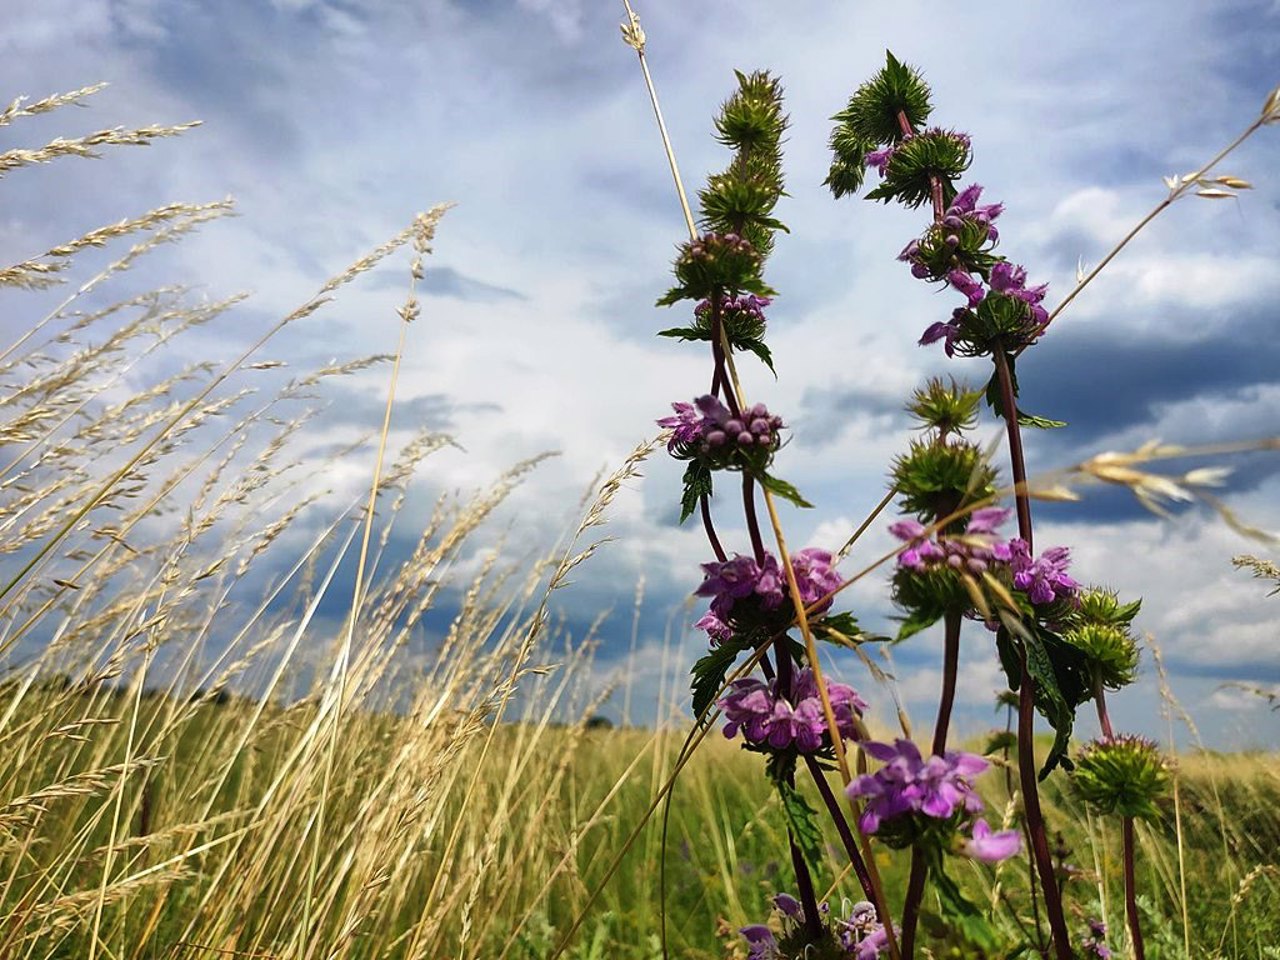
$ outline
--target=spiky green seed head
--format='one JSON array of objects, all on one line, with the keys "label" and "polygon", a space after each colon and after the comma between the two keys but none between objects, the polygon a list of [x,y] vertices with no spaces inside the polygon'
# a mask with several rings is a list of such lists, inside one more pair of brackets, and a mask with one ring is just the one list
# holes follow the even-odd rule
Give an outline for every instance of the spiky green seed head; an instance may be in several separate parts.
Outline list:
[{"label": "spiky green seed head", "polygon": [[901,142],[893,152],[885,168],[883,180],[876,188],[866,194],[866,199],[890,202],[895,200],[911,208],[917,207],[931,199],[934,180],[940,184],[942,207],[948,206],[957,194],[955,184],[969,167],[972,157],[968,136],[949,130],[933,129],[924,131]]},{"label": "spiky green seed head", "polygon": [[1078,593],[1079,606],[1072,620],[1072,624],[1096,624],[1123,627],[1129,626],[1141,608],[1141,598],[1126,604],[1121,604],[1115,592],[1102,587],[1092,586]]},{"label": "spiky green seed head", "polygon": [[1136,678],[1140,652],[1136,642],[1129,632],[1121,626],[1098,623],[1087,623],[1081,626],[1069,628],[1062,633],[1062,638],[1085,654],[1090,671],[1108,689],[1117,690],[1132,683]]},{"label": "spiky green seed head", "polygon": [[659,306],[669,305],[684,299],[704,300],[744,291],[761,296],[772,296],[776,293],[765,285],[760,276],[762,257],[749,241],[736,234],[706,233],[696,240],[684,243],[673,268],[678,284],[657,302]]},{"label": "spiky green seed head", "polygon": [[1159,802],[1166,797],[1171,783],[1171,772],[1168,762],[1153,741],[1137,735],[1122,735],[1117,737],[1092,741],[1082,751],[1076,763],[1073,780],[1077,792],[1096,812],[1155,821],[1161,816]]},{"label": "spiky green seed head", "polygon": [[908,453],[895,459],[891,476],[894,484],[901,495],[903,511],[917,515],[922,521],[928,521],[953,510],[962,502],[984,499],[993,493],[996,474],[982,451],[973,444],[960,440],[939,443],[916,440],[912,442]]},{"label": "spiky green seed head", "polygon": [[940,378],[931,378],[924,387],[916,389],[911,400],[906,406],[907,411],[920,423],[922,429],[938,431],[940,435],[955,434],[971,429],[976,425],[978,409],[983,395],[981,390],[970,390],[960,385],[953,377],[946,383]]}]

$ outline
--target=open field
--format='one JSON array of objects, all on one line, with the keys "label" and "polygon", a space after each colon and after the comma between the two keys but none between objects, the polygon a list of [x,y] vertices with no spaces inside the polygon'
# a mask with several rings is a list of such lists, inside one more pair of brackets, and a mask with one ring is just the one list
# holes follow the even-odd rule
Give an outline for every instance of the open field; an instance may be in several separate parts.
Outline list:
[{"label": "open field", "polygon": [[[6,957],[84,957],[91,925],[99,928],[100,956],[131,957],[283,956],[536,958],[546,956],[593,891],[671,769],[680,745],[676,734],[525,723],[467,726],[454,717],[345,715],[337,740],[318,845],[315,832],[320,782],[289,766],[317,717],[313,704],[257,713],[255,704],[36,687],[27,692],[5,724],[4,891],[0,940]],[[1268,957],[1280,937],[1280,878],[1274,865],[1280,834],[1280,756],[1199,754],[1180,758],[1178,804],[1163,826],[1140,832],[1150,957],[1182,957],[1184,918],[1194,957]],[[734,954],[737,927],[768,914],[767,897],[794,882],[778,855],[786,836],[777,801],[758,774],[759,759],[712,735],[680,777],[672,805],[667,850],[667,905],[672,956],[711,958]],[[589,912],[569,957],[658,957],[660,824],[647,827]],[[1069,901],[1116,921],[1120,902],[1118,840],[1051,784],[1044,797],[1070,869]],[[976,866],[963,882],[1012,924],[1001,895],[1026,884],[1014,861],[996,874]],[[831,861],[819,882],[857,899],[833,839]],[[901,891],[905,861],[881,854],[887,887]],[[999,811],[1005,800],[998,769],[987,776],[987,802]],[[301,904],[312,857],[316,860],[313,912]]]}]

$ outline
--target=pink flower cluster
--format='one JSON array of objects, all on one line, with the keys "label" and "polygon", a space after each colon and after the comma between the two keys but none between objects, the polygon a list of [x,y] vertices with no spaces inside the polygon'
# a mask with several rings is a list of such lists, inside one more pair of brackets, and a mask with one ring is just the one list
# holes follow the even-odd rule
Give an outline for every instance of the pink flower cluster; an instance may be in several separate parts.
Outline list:
[{"label": "pink flower cluster", "polygon": [[[879,922],[874,905],[867,901],[859,901],[850,907],[848,917],[830,920],[832,932],[842,954],[850,960],[876,960],[888,949],[888,937],[883,925]],[[753,924],[739,929],[748,946],[748,960],[785,960],[776,935],[767,925]],[[778,894],[773,899],[776,906],[783,915],[784,940],[794,936],[804,922],[803,907],[797,899],[787,894]],[[825,901],[818,906],[825,921],[830,913],[830,906]]]},{"label": "pink flower cluster", "polygon": [[[754,678],[740,679],[731,684],[729,693],[718,703],[727,720],[724,730],[726,738],[733,738],[740,729],[746,742],[779,750],[795,747],[799,753],[813,753],[828,743],[828,728],[816,682],[810,670],[806,668],[796,674],[791,699],[779,695],[775,680],[768,683]],[[841,737],[852,738],[856,732],[855,716],[866,710],[867,705],[851,686],[827,680],[826,689]]]},{"label": "pink flower cluster", "polygon": [[780,432],[785,426],[781,418],[770,414],[764,404],[759,403],[735,416],[716,396],[704,395],[691,404],[678,402],[672,404],[675,415],[657,420],[658,425],[673,431],[667,450],[677,457],[686,458],[696,455],[727,462],[737,448],[752,450],[774,450],[780,442]]},{"label": "pink flower cluster", "polygon": [[[763,564],[758,564],[753,557],[737,554],[730,560],[702,564],[705,580],[694,593],[699,596],[712,597],[710,611],[694,626],[707,632],[713,641],[720,642],[731,638],[735,621],[741,619],[739,613],[745,605],[753,615],[781,610],[789,599],[786,578],[776,558],[766,551]],[[843,582],[832,564],[832,554],[818,548],[807,548],[792,554],[791,560],[801,601],[807,608],[822,601],[812,612],[817,615],[830,607],[830,596]]]},{"label": "pink flower cluster", "polygon": [[1026,542],[1020,538],[1003,541],[996,538],[996,528],[1006,520],[1011,511],[999,508],[984,508],[972,512],[964,534],[940,537],[936,540],[925,538],[926,526],[913,519],[902,520],[890,525],[890,533],[912,545],[899,554],[898,565],[918,573],[926,573],[944,567],[977,575],[1002,567],[1009,571],[1014,587],[1024,593],[1034,606],[1074,598],[1080,586],[1067,572],[1070,561],[1069,548],[1053,547],[1046,550],[1037,558],[1033,558]]}]

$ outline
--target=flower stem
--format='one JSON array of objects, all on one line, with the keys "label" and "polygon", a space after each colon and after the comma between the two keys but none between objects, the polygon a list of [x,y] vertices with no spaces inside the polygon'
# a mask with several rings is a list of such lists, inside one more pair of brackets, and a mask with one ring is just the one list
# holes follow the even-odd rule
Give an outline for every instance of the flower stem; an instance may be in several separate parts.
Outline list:
[{"label": "flower stem", "polygon": [[1021,652],[1021,674],[1019,692],[1019,709],[1017,738],[1019,775],[1023,796],[1024,812],[1034,860],[1045,902],[1045,910],[1058,960],[1073,960],[1074,955],[1064,917],[1062,903],[1039,800],[1034,751],[1034,682],[1027,665],[1027,655],[1024,648]]},{"label": "flower stem", "polygon": [[1094,683],[1095,700],[1100,727],[1104,737],[1111,739],[1114,735],[1105,698],[1105,690],[1100,677],[1095,676]]},{"label": "flower stem", "polygon": [[[1056,953],[1060,960],[1070,960],[1073,956],[1059,889],[1039,801],[1034,748],[1035,681],[1029,672],[1026,649],[1024,645],[1020,653],[1021,673],[1019,686],[1018,743],[1019,773],[1027,825],[1037,872],[1045,899],[1045,909]],[[1032,549],[1032,521],[1026,483],[1026,471],[1011,370],[1003,345],[997,344],[993,354],[1001,393],[1003,414],[1008,432],[1011,471],[1015,486],[1015,498],[1020,536],[1027,544],[1028,550]]]},{"label": "flower stem", "polygon": [[790,830],[788,829],[790,852],[803,911],[804,921],[807,933],[814,943],[821,939],[822,927],[813,881],[801,852],[795,842]]},{"label": "flower stem", "polygon": [[993,356],[999,382],[1003,414],[1007,429],[1011,470],[1015,486],[1015,500],[1020,537],[1027,543],[1028,550],[1032,549],[1032,523],[1029,497],[1026,486],[1026,470],[1011,369],[1002,345],[997,344]]},{"label": "flower stem", "polygon": [[1132,946],[1133,960],[1145,960],[1144,949],[1136,898],[1135,855],[1135,835],[1133,818],[1125,816],[1122,822],[1123,853],[1126,911],[1128,925]]},{"label": "flower stem", "polygon": [[958,611],[949,611],[944,618],[944,647],[943,682],[932,746],[932,753],[940,756],[945,752],[950,720],[955,698],[958,670],[959,644],[962,616]]},{"label": "flower stem", "polygon": [[743,476],[743,506],[749,534],[756,563],[762,567],[765,560],[765,549],[755,507],[754,482],[752,475],[744,471]]},{"label": "flower stem", "polygon": [[820,766],[812,755],[805,755],[805,760],[816,786],[829,813],[849,857],[853,869],[867,899],[873,902],[881,916],[887,916],[887,911],[878,894],[876,885],[873,883],[865,861],[861,855],[851,828]]},{"label": "flower stem", "polygon": [[[958,670],[959,641],[962,618],[960,612],[950,611],[944,617],[944,654],[942,687],[932,743],[932,754],[940,756],[945,753],[950,720],[954,704]],[[920,849],[913,847],[910,872],[902,916],[902,952],[904,957],[912,957],[920,906],[928,874],[928,863]]]},{"label": "flower stem", "polygon": [[719,562],[726,562],[727,556],[719,540],[713,525],[709,503],[709,498],[706,494],[702,494],[699,499],[702,519],[705,533],[716,557]]}]

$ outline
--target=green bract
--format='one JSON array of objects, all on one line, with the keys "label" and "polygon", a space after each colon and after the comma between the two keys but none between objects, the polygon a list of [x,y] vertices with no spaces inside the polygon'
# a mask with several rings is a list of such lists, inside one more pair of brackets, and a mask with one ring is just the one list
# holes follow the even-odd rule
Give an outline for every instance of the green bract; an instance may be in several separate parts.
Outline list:
[{"label": "green bract", "polygon": [[895,459],[892,474],[894,485],[901,495],[904,512],[915,514],[923,521],[931,521],[956,509],[963,501],[984,499],[994,491],[995,471],[987,461],[982,451],[967,441],[934,442],[913,440],[908,453]]},{"label": "green bract", "polygon": [[1118,690],[1136,680],[1139,650],[1130,634],[1122,627],[1112,625],[1091,623],[1069,629],[1062,634],[1063,638],[1086,655],[1090,670],[1102,685],[1113,690]]},{"label": "green bract", "polygon": [[1120,604],[1117,593],[1098,587],[1092,587],[1080,592],[1078,597],[1079,603],[1078,610],[1071,620],[1074,625],[1089,624],[1103,624],[1124,627],[1131,623],[1141,607],[1141,598],[1126,604]]},{"label": "green bract", "polygon": [[[932,224],[918,241],[913,261],[923,264],[929,271],[926,280],[942,280],[953,270],[975,273],[987,277],[991,268],[1000,258],[988,252],[995,246],[989,226],[971,218],[956,218],[961,220],[959,227]],[[955,243],[947,242],[954,237]]]},{"label": "green bract", "polygon": [[935,177],[940,186],[943,206],[949,205],[957,193],[954,183],[961,177],[972,161],[967,139],[951,131],[941,130],[926,130],[901,142],[894,151],[886,166],[883,181],[874,189],[866,194],[866,200],[896,201],[914,209],[931,198],[931,185]]},{"label": "green bract", "polygon": [[982,390],[972,391],[962,387],[953,379],[947,384],[939,378],[931,378],[923,388],[916,389],[911,400],[905,407],[919,423],[922,429],[936,431],[941,435],[958,433],[971,429],[976,425],[978,408],[982,398]]},{"label": "green bract", "polygon": [[1160,813],[1158,802],[1166,795],[1170,782],[1170,773],[1167,762],[1154,742],[1139,736],[1126,735],[1118,737],[1093,741],[1082,751],[1076,763],[1073,779],[1077,790],[1084,800],[1098,812],[1148,820],[1159,819]]},{"label": "green bract", "polygon": [[739,88],[722,106],[715,123],[718,140],[736,152],[726,171],[710,176],[705,187],[699,193],[703,227],[712,231],[737,234],[748,240],[764,258],[772,251],[774,231],[787,228],[772,215],[778,199],[783,195],[781,141],[788,120],[782,112],[782,89],[780,83],[765,71],[749,73],[736,72]]},{"label": "green bract", "polygon": [[992,292],[986,295],[976,308],[962,311],[963,320],[959,324],[960,331],[954,342],[955,354],[962,356],[987,356],[999,349],[1011,350],[1031,343],[1041,330],[1030,304],[1015,296]]},{"label": "green bract", "polygon": [[775,293],[765,285],[759,273],[763,259],[750,242],[738,235],[707,233],[697,240],[683,244],[674,266],[675,275],[679,284],[656,302],[660,306],[671,305],[683,299],[714,299],[731,292],[746,291],[761,296],[770,296]]},{"label": "green bract", "polygon": [[900,566],[895,571],[892,583],[892,598],[895,604],[910,612],[896,639],[902,640],[934,623],[948,612],[967,612],[974,608],[973,597],[964,581],[965,574],[944,564],[924,572]]},{"label": "green bract", "polygon": [[855,192],[861,187],[865,168],[865,155],[881,144],[898,143],[905,135],[903,119],[907,130],[920,128],[926,123],[931,110],[929,88],[917,70],[898,61],[890,52],[886,51],[886,66],[854,93],[845,109],[831,118],[838,123],[830,138],[833,160],[826,182],[836,197]]}]

